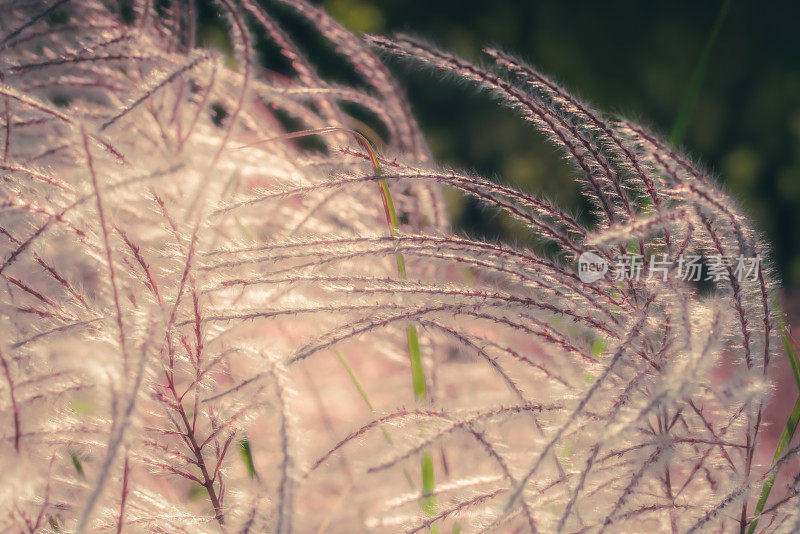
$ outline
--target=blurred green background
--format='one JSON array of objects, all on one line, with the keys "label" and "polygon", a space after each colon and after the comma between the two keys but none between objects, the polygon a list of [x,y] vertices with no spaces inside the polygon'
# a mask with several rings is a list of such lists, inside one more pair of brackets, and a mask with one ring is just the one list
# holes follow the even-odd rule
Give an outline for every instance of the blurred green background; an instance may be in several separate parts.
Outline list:
[{"label": "blurred green background", "polygon": [[[721,20],[681,147],[718,179],[758,223],[765,239],[772,243],[773,262],[787,287],[800,289],[800,14],[798,2],[761,3],[730,0],[722,18],[724,0],[653,2],[632,1],[316,0],[330,13],[353,32],[385,34],[398,31],[414,34],[468,58],[481,60],[481,47],[490,43],[520,56],[599,109],[634,119],[669,137],[696,69],[717,20]],[[392,62],[438,162],[477,173],[543,195],[580,214],[582,207],[573,178],[574,172],[547,142],[514,114],[464,84],[456,84],[419,69]],[[307,52],[325,78],[357,84],[357,78],[307,24],[300,23],[284,7],[260,0]],[[470,235],[526,243],[525,237],[505,219],[452,194],[448,199],[456,229]],[[199,42],[229,50],[230,44],[210,2],[200,0]],[[290,72],[284,59],[265,39],[260,39],[261,62],[272,72]]]},{"label": "blurred green background", "polygon": [[[724,2],[558,1],[400,0],[323,0],[324,8],[352,31],[368,33],[408,32],[431,40],[442,47],[473,59],[480,59],[482,45],[493,44],[522,57],[600,109],[631,117],[668,136],[672,129],[691,78]],[[732,0],[717,34],[682,147],[723,182],[727,190],[738,199],[773,244],[773,260],[787,285],[800,288],[800,36],[800,10],[798,2],[761,3]],[[499,112],[490,98],[467,87],[441,81],[429,73],[393,64],[408,89],[409,98],[438,161],[474,171],[556,199],[560,204],[577,208],[571,171],[547,143],[508,111]],[[512,229],[471,203],[455,205],[455,223],[469,234],[517,239]]]}]

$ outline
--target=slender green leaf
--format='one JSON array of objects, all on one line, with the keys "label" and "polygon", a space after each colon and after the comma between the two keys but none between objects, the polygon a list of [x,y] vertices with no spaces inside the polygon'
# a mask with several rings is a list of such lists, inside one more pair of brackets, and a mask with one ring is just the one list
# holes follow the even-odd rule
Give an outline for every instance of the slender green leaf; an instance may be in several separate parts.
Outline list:
[{"label": "slender green leaf", "polygon": [[435,481],[433,460],[431,452],[427,451],[422,454],[421,462],[422,472],[422,507],[427,515],[432,516],[436,514],[436,507],[435,498],[430,495],[434,492]]},{"label": "slender green leaf", "polygon": [[424,401],[427,397],[427,392],[423,367],[422,363],[421,354],[416,327],[412,325],[407,327],[408,348],[411,361],[413,390],[415,400],[420,401]]},{"label": "slender green leaf", "polygon": [[351,380],[358,391],[360,395],[371,412],[374,412],[375,410],[369,399],[367,394],[357,378],[354,372],[348,363],[338,350],[334,349],[334,352],[342,365],[345,369]]},{"label": "slender green leaf", "polygon": [[[791,363],[796,384],[800,393],[800,365],[795,347],[786,327],[782,312],[776,296],[773,300],[773,306],[777,313],[779,326],[787,354]],[[779,439],[773,459],[773,465],[779,460],[786,451],[795,433],[800,416],[800,395],[792,410]],[[772,489],[777,473],[777,469],[764,483],[754,514],[754,518],[748,527],[748,534],[754,534],[758,522],[758,518],[763,511]]]},{"label": "slender green leaf", "polygon": [[[334,349],[334,352],[350,378],[369,410],[373,413],[376,411],[369,398],[366,391],[361,384],[352,368],[342,354],[338,350]],[[386,429],[384,425],[380,425],[381,431],[387,443],[392,446],[394,445],[392,438]],[[412,488],[413,488],[413,483],[407,472],[406,476],[409,481]]]},{"label": "slender green leaf", "polygon": [[685,136],[697,98],[705,76],[713,47],[723,23],[726,17],[731,0],[724,0],[721,6],[711,32],[691,77],[689,85],[684,96],[675,122],[671,133],[670,140],[673,145],[681,144]]},{"label": "slender green leaf", "polygon": [[800,360],[792,342],[793,341],[786,326],[782,310],[779,302],[777,296],[773,296],[773,307],[776,311],[779,329],[782,334],[782,338],[786,352],[789,358],[798,391],[800,394]]},{"label": "slender green leaf", "polygon": [[[797,426],[798,420],[800,420],[800,397],[798,397],[784,429],[780,437],[773,460],[773,464],[778,461],[785,452],[793,436]],[[775,471],[765,482],[761,494],[754,513],[754,517],[748,529],[748,534],[754,534],[758,522],[758,518],[763,511],[770,494],[777,473]]]},{"label": "slender green leaf", "polygon": [[386,181],[381,181],[380,186],[387,205],[387,209],[389,216],[390,231],[394,234],[399,227],[398,221],[392,198]]},{"label": "slender green leaf", "polygon": [[[407,329],[408,350],[412,369],[412,385],[415,401],[422,402],[427,399],[426,383],[422,361],[417,329],[414,325],[409,325]],[[390,190],[386,181],[380,181],[380,190],[385,211],[387,223],[391,235],[397,235],[399,224]],[[423,495],[432,493],[434,486],[434,469],[432,456],[429,451],[424,451],[421,458],[422,484]],[[376,175],[381,175],[382,171],[377,156],[371,143],[361,133],[353,132],[368,152]],[[422,509],[429,516],[436,515],[436,505],[434,497],[425,497],[421,502]],[[407,271],[403,254],[397,253],[396,258],[399,275],[403,280],[407,280]],[[352,378],[366,400],[365,394],[351,373]],[[438,534],[438,527],[434,525],[430,530],[432,534]],[[405,474],[411,486],[414,487],[409,475]],[[385,435],[388,439],[388,435],[384,430]]]},{"label": "slender green leaf", "polygon": [[247,469],[248,473],[251,478],[259,478],[255,467],[250,443],[248,438],[246,437],[238,441],[238,447],[240,455]]},{"label": "slender green leaf", "polygon": [[84,469],[81,461],[76,452],[71,452],[71,460],[74,467],[76,471],[81,477],[85,477]]}]

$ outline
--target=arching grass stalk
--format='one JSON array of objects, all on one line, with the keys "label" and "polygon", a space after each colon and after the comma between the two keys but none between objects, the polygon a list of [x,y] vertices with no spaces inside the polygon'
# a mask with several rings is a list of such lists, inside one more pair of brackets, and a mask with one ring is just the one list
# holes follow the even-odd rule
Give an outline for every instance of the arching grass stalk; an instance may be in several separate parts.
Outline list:
[{"label": "arching grass stalk", "polygon": [[[670,136],[670,142],[676,146],[681,144],[686,134],[694,107],[702,85],[708,66],[712,50],[729,9],[732,0],[723,0],[707,41],[693,72],[689,85],[684,96]],[[799,395],[786,423],[777,445],[773,460],[773,466],[786,451],[796,429],[800,414],[800,397]],[[784,323],[783,314],[777,299],[773,297],[773,304],[776,311],[786,351],[791,363],[797,387],[800,393],[800,362]],[[760,516],[768,499],[775,481],[776,471],[765,480],[751,523],[747,530],[747,534],[754,534]],[[742,518],[746,516],[747,501],[743,506]]]},{"label": "arching grass stalk", "polygon": [[[382,168],[372,143],[362,134],[355,130],[338,127],[323,128],[299,131],[259,141],[237,148],[246,148],[274,141],[291,139],[328,133],[344,133],[354,136],[366,151],[375,175],[382,175]],[[417,329],[415,325],[408,325],[406,329],[408,348],[412,374],[412,385],[415,402],[423,405],[427,399],[427,389]],[[432,454],[429,450],[424,450],[421,455],[422,498],[419,505],[428,517],[436,515],[436,505],[435,498],[431,496],[435,486],[435,473]],[[389,187],[385,180],[380,180],[379,186],[388,228],[391,236],[398,235],[399,223]],[[407,280],[407,272],[403,253],[396,253],[397,272],[403,280]],[[355,381],[356,386],[371,408],[371,404],[366,398],[363,388]],[[434,534],[438,533],[437,525],[432,525],[430,531]],[[349,369],[345,361],[339,356],[340,361]],[[413,489],[413,483],[406,472],[407,477]],[[350,370],[351,379],[355,378]]]}]

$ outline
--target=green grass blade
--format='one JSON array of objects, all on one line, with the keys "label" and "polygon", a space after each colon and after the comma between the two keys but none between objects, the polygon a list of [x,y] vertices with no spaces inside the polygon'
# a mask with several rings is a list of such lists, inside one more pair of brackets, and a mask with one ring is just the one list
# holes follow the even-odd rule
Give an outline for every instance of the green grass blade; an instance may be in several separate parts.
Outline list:
[{"label": "green grass blade", "polygon": [[[334,352],[342,365],[345,369],[353,384],[359,393],[371,413],[375,413],[376,411],[369,398],[366,391],[361,384],[352,368],[342,354],[338,350],[334,349]],[[384,425],[380,425],[380,428],[385,440],[390,446],[394,445],[392,438],[386,429]],[[410,476],[406,472],[406,476],[409,481],[412,488],[413,488],[413,481],[411,481]]]},{"label": "green grass blade", "polygon": [[427,392],[423,367],[422,363],[421,354],[416,327],[412,325],[407,327],[408,349],[411,361],[413,390],[415,400],[420,401],[424,401],[427,397]]},{"label": "green grass blade", "polygon": [[[352,382],[358,391],[371,413],[375,413],[375,410],[365,390],[361,384],[352,368],[344,357],[338,350],[334,349],[335,354],[345,369]],[[393,439],[384,425],[380,425],[380,429],[385,440],[392,448],[394,445]],[[410,474],[406,468],[403,468],[403,473],[408,483],[411,490],[414,491],[416,486]]]},{"label": "green grass blade", "polygon": [[385,200],[386,204],[387,212],[389,216],[388,222],[390,226],[390,229],[394,235],[399,226],[395,208],[393,202],[388,186],[387,182],[382,180],[380,183],[381,190]]},{"label": "green grass blade", "polygon": [[[777,313],[779,327],[782,334],[784,345],[792,367],[796,384],[800,394],[800,360],[785,325],[784,317],[777,298],[773,298],[773,306]],[[773,465],[780,459],[787,449],[795,433],[800,416],[800,395],[795,403],[778,442],[773,459]],[[754,518],[748,527],[748,534],[754,534],[758,522],[758,518],[763,511],[772,489],[777,474],[777,470],[765,481],[754,512]]]},{"label": "green grass blade", "polygon": [[[773,460],[773,464],[778,461],[785,452],[795,432],[800,415],[800,397],[798,397],[784,429],[779,440]],[[754,534],[758,521],[758,517],[762,512],[771,492],[775,479],[777,473],[773,473],[765,482],[758,502],[754,514],[754,519],[750,524],[748,530],[748,534]]]},{"label": "green grass blade", "polygon": [[398,271],[403,279],[405,280],[407,278],[405,262],[403,255],[398,253],[396,256],[397,265],[398,267]]},{"label": "green grass blade", "polygon": [[434,492],[435,480],[433,460],[431,452],[427,451],[422,454],[421,466],[422,468],[422,508],[427,515],[432,516],[436,514],[436,507],[435,498],[430,495]]},{"label": "green grass blade", "polygon": [[72,451],[71,456],[71,460],[74,467],[78,475],[79,475],[83,478],[85,478],[84,468],[80,459],[76,453]]},{"label": "green grass blade", "polygon": [[240,455],[246,467],[250,477],[257,479],[258,475],[254,463],[251,447],[249,440],[246,436],[244,439],[239,440],[238,447]]},{"label": "green grass blade", "polygon": [[338,350],[334,349],[335,354],[346,371],[352,382],[367,406],[371,412],[375,412],[375,410],[369,399],[367,394],[357,378],[353,370],[345,359]]},{"label": "green grass blade", "polygon": [[257,242],[257,238],[241,221],[238,217],[234,216],[234,220],[237,226],[248,239],[253,242]]},{"label": "green grass blade", "polygon": [[689,124],[694,107],[707,70],[712,50],[723,23],[726,17],[731,0],[724,0],[711,31],[709,37],[692,74],[689,85],[684,96],[675,122],[670,136],[670,140],[673,145],[677,145],[682,142]]},{"label": "green grass blade", "polygon": [[[417,329],[414,325],[409,325],[407,329],[408,350],[412,369],[412,385],[415,402],[424,402],[427,398],[426,384]],[[381,180],[380,189],[388,227],[391,235],[398,235],[399,223],[389,187],[386,181]],[[430,495],[434,488],[434,468],[432,456],[429,451],[423,451],[421,458],[422,488],[422,496]],[[382,172],[376,153],[370,142],[361,134],[355,132],[356,136],[368,152],[375,173],[380,176]],[[436,515],[436,505],[434,497],[423,497],[421,504],[422,509],[429,516]],[[398,252],[396,258],[399,276],[404,280],[408,279],[404,256]],[[434,524],[429,531],[433,534],[438,534],[438,527]],[[413,482],[407,472],[404,472],[409,483],[413,489]],[[359,390],[363,391],[355,380]],[[388,434],[384,434],[388,439]]]},{"label": "green grass blade", "polygon": [[782,334],[782,338],[786,352],[789,358],[798,391],[800,394],[800,360],[797,353],[793,346],[791,337],[788,333],[783,314],[783,313],[776,295],[773,298],[773,307],[776,311],[779,329]]}]

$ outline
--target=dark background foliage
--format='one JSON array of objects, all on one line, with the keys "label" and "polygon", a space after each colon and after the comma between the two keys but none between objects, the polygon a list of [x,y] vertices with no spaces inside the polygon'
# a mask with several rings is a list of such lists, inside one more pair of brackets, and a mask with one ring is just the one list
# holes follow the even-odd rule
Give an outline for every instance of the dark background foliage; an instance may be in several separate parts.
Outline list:
[{"label": "dark background foliage", "polygon": [[[671,131],[694,70],[722,6],[722,1],[649,2],[428,0],[324,0],[324,7],[352,30],[373,33],[407,31],[431,39],[444,48],[477,60],[487,42],[518,54],[602,110],[618,112],[640,120],[666,135]],[[752,216],[774,246],[774,260],[787,284],[800,288],[800,37],[800,10],[795,2],[749,2],[733,0],[721,25],[682,146],[715,173]],[[434,83],[429,74],[405,70],[403,74],[417,116],[438,159],[554,197],[562,204],[575,206],[575,190],[567,170],[550,147],[536,140],[511,112],[499,113],[491,100],[466,88],[454,91],[453,85]],[[459,226],[472,234],[496,234],[498,225],[473,205],[453,204]],[[504,238],[515,239],[512,229],[500,224]]]},{"label": "dark background foliage", "polygon": [[[492,44],[517,54],[602,110],[623,114],[640,121],[668,136],[674,125],[697,64],[723,6],[723,1],[640,2],[631,0],[607,2],[444,0],[323,0],[321,5],[354,33],[408,32],[430,39],[443,48],[479,61],[483,45]],[[787,286],[800,289],[800,44],[797,28],[800,23],[800,7],[794,2],[759,3],[731,0],[713,45],[682,147],[714,173],[753,218],[773,246],[774,263]],[[556,153],[511,112],[499,109],[492,100],[472,89],[442,82],[428,73],[395,65],[438,162],[472,171],[547,196],[579,213],[583,210],[569,169]],[[524,242],[526,238],[511,223],[457,196],[448,197],[456,228],[473,236]],[[354,76],[306,27],[293,23],[286,10],[261,0],[279,16],[288,17],[284,24],[315,59],[324,78],[354,80]],[[200,40],[226,49],[210,10],[201,12]],[[287,67],[266,43],[260,49],[264,65],[278,74]]]}]

